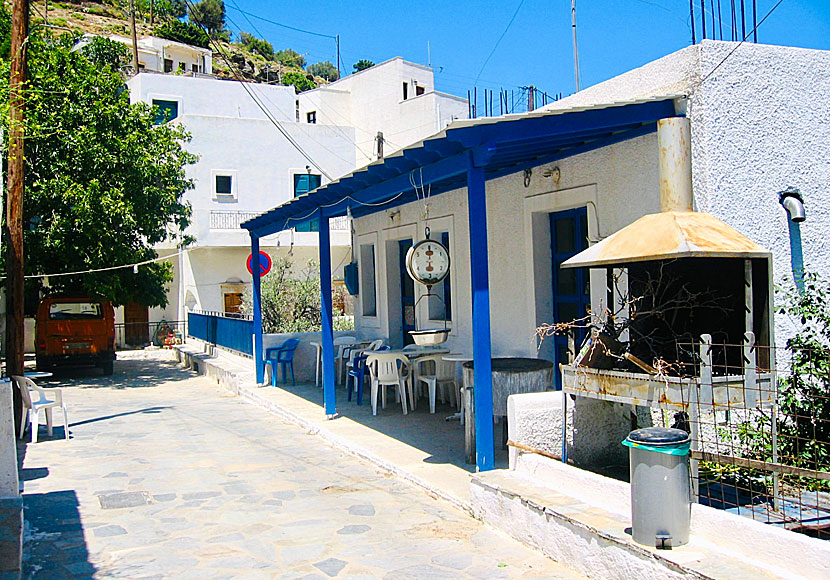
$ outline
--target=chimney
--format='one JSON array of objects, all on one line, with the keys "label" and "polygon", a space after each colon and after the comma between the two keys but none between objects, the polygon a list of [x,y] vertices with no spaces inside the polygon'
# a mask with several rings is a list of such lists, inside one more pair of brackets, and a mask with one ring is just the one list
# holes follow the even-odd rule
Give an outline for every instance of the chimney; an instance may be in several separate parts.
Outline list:
[{"label": "chimney", "polygon": [[659,120],[657,126],[659,157],[659,179],[660,211],[694,211],[691,170],[691,153],[690,124],[689,119],[682,117],[673,117]]}]

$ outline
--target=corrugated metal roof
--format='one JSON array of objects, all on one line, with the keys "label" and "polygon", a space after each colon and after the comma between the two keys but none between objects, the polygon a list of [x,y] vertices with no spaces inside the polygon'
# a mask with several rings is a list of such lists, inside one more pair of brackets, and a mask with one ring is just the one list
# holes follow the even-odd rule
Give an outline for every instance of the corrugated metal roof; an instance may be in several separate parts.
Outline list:
[{"label": "corrugated metal roof", "polygon": [[621,265],[627,263],[678,258],[704,257],[713,258],[766,258],[771,253],[711,214],[700,212],[681,212],[673,211],[646,215],[603,240],[564,262],[561,267],[591,267]]}]

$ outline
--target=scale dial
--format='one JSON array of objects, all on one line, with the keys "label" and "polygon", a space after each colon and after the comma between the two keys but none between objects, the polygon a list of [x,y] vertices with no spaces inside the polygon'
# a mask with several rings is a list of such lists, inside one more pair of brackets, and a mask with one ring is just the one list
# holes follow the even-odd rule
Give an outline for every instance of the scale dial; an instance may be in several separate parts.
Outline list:
[{"label": "scale dial", "polygon": [[440,282],[448,275],[450,266],[450,258],[447,248],[438,241],[427,239],[417,243],[410,248],[405,259],[407,271],[412,279],[425,285],[431,286]]}]

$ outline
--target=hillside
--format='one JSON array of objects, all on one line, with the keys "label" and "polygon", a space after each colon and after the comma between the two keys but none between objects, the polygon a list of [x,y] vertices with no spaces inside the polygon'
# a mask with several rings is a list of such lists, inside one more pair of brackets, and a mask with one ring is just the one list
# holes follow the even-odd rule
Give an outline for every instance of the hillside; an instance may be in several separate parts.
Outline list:
[{"label": "hillside", "polygon": [[[297,66],[291,61],[302,61],[302,57],[287,47],[276,51],[266,42],[247,35],[248,44],[215,39],[208,47],[213,51],[213,74],[220,78],[235,78],[237,74],[248,81],[278,84],[294,84],[298,91],[307,90],[328,82],[324,77],[312,75],[301,66]],[[31,2],[31,22],[33,26],[46,23],[57,35],[72,31],[106,36],[111,35],[130,36],[130,26],[127,0],[103,0],[99,1],[78,0],[71,2]],[[177,19],[164,15],[154,15],[152,26],[149,13],[139,9],[147,3],[136,1],[136,31],[139,38],[150,35],[169,37],[159,31],[161,27]],[[270,58],[259,53],[272,54]],[[10,2],[6,0],[7,7],[10,11]]]}]

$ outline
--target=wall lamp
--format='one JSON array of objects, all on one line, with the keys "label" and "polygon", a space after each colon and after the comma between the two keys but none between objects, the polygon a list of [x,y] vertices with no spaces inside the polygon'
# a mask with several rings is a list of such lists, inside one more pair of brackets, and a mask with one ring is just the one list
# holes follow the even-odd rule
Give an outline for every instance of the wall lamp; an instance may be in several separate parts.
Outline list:
[{"label": "wall lamp", "polygon": [[778,193],[779,197],[779,202],[786,210],[791,221],[798,223],[805,221],[806,217],[804,207],[804,201],[802,196],[798,190],[789,186],[788,188]]}]

